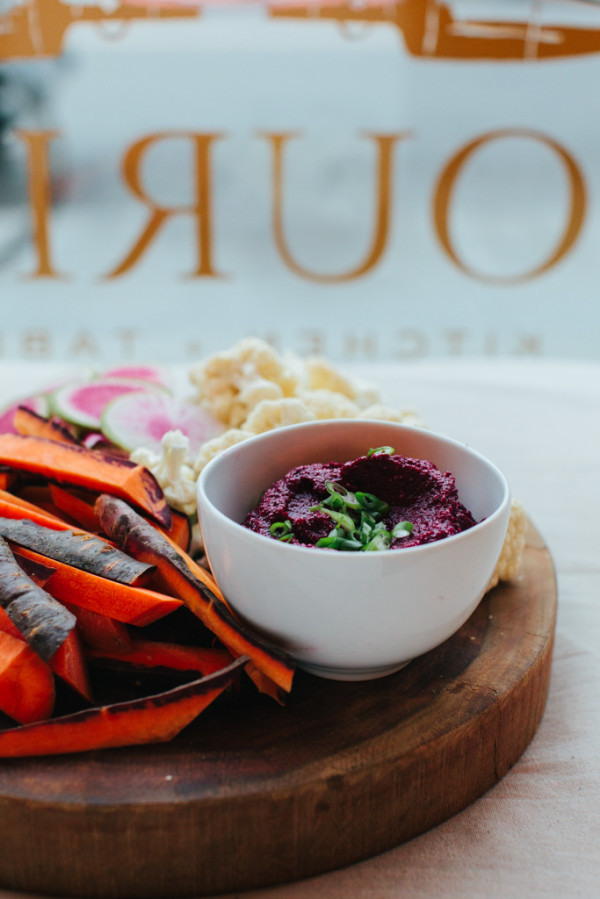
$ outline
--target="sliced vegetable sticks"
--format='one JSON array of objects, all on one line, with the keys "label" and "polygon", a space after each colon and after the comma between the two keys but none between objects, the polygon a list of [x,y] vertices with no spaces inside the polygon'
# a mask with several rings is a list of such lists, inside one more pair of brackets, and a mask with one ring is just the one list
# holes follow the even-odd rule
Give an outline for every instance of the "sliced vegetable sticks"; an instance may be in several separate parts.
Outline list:
[{"label": "sliced vegetable sticks", "polygon": [[75,626],[76,618],[58,602],[30,579],[19,566],[6,541],[0,537],[0,604],[28,643],[43,660],[48,662],[66,639]]},{"label": "sliced vegetable sticks", "polygon": [[22,724],[26,724],[46,719],[51,715],[54,706],[55,692],[53,675],[47,664],[22,640],[6,632],[0,631],[0,710]]},{"label": "sliced vegetable sticks", "polygon": [[168,691],[139,699],[89,709],[36,723],[0,731],[0,757],[20,757],[56,754],[171,740],[233,682],[239,668],[247,662],[241,657],[220,671]]},{"label": "sliced vegetable sticks", "polygon": [[43,437],[59,442],[76,444],[77,440],[64,424],[60,420],[53,418],[46,418],[40,415],[24,406],[18,406],[13,416],[13,426],[20,435]]},{"label": "sliced vegetable sticks", "polygon": [[[138,626],[145,626],[156,621],[182,606],[182,601],[178,598],[141,587],[120,583],[53,559],[54,572],[47,586],[48,592],[62,603],[64,602],[80,606],[122,622]],[[15,548],[15,554],[37,562],[43,559],[36,552],[23,547]]]},{"label": "sliced vegetable sticks", "polygon": [[[156,577],[161,587],[182,599],[185,604],[222,642],[234,656],[247,655],[253,665],[262,673],[261,686],[265,688],[265,676],[282,691],[290,692],[294,669],[288,658],[283,653],[246,629],[220,597],[212,577],[204,570],[201,575],[199,568],[184,551],[177,547],[123,501],[107,495],[101,495],[96,502],[96,511],[104,532],[124,550],[136,558],[155,565],[157,569]],[[278,696],[275,691],[270,690],[271,695]]]},{"label": "sliced vegetable sticks", "polygon": [[164,527],[169,528],[171,523],[171,513],[162,490],[151,472],[143,466],[79,445],[72,445],[40,437],[11,434],[0,434],[0,464],[41,475],[49,480],[62,484],[72,484],[98,492],[111,493],[137,506]]},{"label": "sliced vegetable sticks", "polygon": [[12,494],[3,489],[0,489],[0,516],[13,519],[26,519],[56,530],[66,530],[73,529],[71,525],[56,516],[49,513],[33,503]]},{"label": "sliced vegetable sticks", "polygon": [[62,562],[108,579],[131,585],[138,585],[152,569],[151,565],[139,562],[114,547],[109,543],[83,531],[63,530],[55,530],[28,520],[16,520],[8,518],[0,518],[0,535],[10,542],[31,550],[47,558]]}]

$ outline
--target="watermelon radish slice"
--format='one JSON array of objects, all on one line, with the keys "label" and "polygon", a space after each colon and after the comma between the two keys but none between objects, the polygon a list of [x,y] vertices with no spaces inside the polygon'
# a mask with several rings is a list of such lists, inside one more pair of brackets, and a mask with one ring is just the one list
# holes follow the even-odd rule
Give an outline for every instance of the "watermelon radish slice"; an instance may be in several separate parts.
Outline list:
[{"label": "watermelon radish slice", "polygon": [[150,365],[126,365],[109,369],[103,372],[101,378],[120,378],[137,380],[151,383],[169,389],[171,380],[165,371],[159,367]]},{"label": "watermelon radish slice", "polygon": [[17,433],[13,423],[15,412],[19,406],[23,406],[41,416],[46,417],[49,412],[49,402],[46,396],[41,394],[25,398],[11,404],[0,411],[0,433]]},{"label": "watermelon radish slice", "polygon": [[102,430],[109,440],[119,446],[130,451],[138,447],[144,447],[160,453],[162,437],[169,431],[178,429],[189,438],[189,458],[194,459],[202,444],[213,437],[223,432],[225,426],[196,404],[184,401],[180,402],[165,392],[137,392],[123,395],[111,402],[105,409],[102,415]]},{"label": "watermelon radish slice", "polygon": [[112,377],[72,382],[64,386],[53,393],[50,398],[51,409],[54,414],[75,425],[90,430],[97,430],[101,428],[101,417],[104,409],[111,401],[125,394],[143,391],[154,392],[160,390],[158,386],[149,382],[125,378]]}]

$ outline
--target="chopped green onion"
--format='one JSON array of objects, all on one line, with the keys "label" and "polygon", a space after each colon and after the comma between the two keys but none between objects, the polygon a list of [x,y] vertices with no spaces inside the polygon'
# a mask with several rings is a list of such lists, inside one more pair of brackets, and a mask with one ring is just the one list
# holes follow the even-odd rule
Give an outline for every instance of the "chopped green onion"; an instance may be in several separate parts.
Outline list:
[{"label": "chopped green onion", "polygon": [[392,538],[398,539],[410,536],[413,530],[413,524],[408,521],[403,521],[396,524],[392,531]]},{"label": "chopped green onion", "polygon": [[382,532],[387,532],[387,527],[383,521],[378,521],[374,526],[372,532],[372,537]]},{"label": "chopped green onion", "polygon": [[379,499],[372,494],[364,492],[356,491],[356,498],[360,504],[361,508],[372,514],[377,514],[380,516],[386,515],[390,508],[388,503]]},{"label": "chopped green onion", "polygon": [[341,528],[347,533],[353,533],[356,527],[354,520],[349,515],[342,512],[338,512],[334,510],[323,508],[322,511],[329,515],[337,524]]},{"label": "chopped green onion", "polygon": [[315,545],[318,548],[330,548],[336,550],[355,551],[359,551],[363,549],[363,545],[358,541],[342,537],[334,536],[329,536],[319,539]]},{"label": "chopped green onion", "polygon": [[374,517],[363,511],[361,514],[360,522],[356,533],[359,540],[365,545],[369,540],[376,523]]},{"label": "chopped green onion", "polygon": [[293,537],[292,526],[291,521],[287,520],[283,522],[279,521],[273,523],[270,528],[270,534],[277,539],[288,543]]},{"label": "chopped green onion", "polygon": [[329,500],[324,500],[334,508],[338,508],[331,501],[339,496],[348,508],[359,509],[360,505],[356,499],[355,495],[348,490],[341,484],[331,481],[326,481],[325,486],[330,496]]},{"label": "chopped green onion", "polygon": [[326,508],[333,509],[337,511],[343,511],[347,508],[347,504],[343,497],[339,494],[335,493],[330,495],[325,499],[321,505]]},{"label": "chopped green onion", "polygon": [[383,454],[394,455],[394,448],[389,446],[380,446],[382,447],[374,448],[370,449],[367,454],[367,457],[371,457],[372,455],[379,454]]},{"label": "chopped green onion", "polygon": [[363,548],[363,551],[381,551],[389,549],[391,544],[392,536],[388,530],[379,530]]}]

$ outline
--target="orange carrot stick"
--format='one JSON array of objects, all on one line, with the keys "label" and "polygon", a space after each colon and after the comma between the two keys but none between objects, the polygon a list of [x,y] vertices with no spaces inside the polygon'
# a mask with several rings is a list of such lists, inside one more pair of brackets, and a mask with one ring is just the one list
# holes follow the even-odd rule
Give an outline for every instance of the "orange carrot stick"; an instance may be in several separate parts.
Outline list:
[{"label": "orange carrot stick", "polygon": [[269,680],[280,691],[289,692],[292,684],[294,667],[286,655],[247,629],[232,613],[210,574],[195,563],[189,556],[122,501],[107,495],[101,495],[96,502],[96,510],[104,532],[133,557],[156,566],[155,579],[161,589],[181,598],[185,604],[228,649],[234,656],[247,655],[252,665],[261,672],[257,686],[279,699],[277,690],[264,690]]},{"label": "orange carrot stick", "polygon": [[0,710],[22,724],[44,720],[50,716],[54,707],[55,693],[53,674],[48,665],[29,647],[25,641],[4,631],[0,631]]},{"label": "orange carrot stick", "polygon": [[42,437],[59,442],[77,444],[77,440],[64,424],[58,418],[46,418],[40,415],[24,406],[18,406],[13,417],[13,426],[20,435]]},{"label": "orange carrot stick", "polygon": [[203,675],[207,675],[225,667],[234,660],[227,650],[214,648],[202,648],[190,645],[175,644],[139,638],[132,640],[130,649],[125,651],[107,651],[92,649],[88,651],[89,657],[98,660],[117,661],[139,668],[166,668],[182,671],[198,671]]},{"label": "orange carrot stick", "polygon": [[80,637],[75,628],[50,660],[50,668],[58,676],[72,689],[89,702],[92,703],[92,690],[86,658]]},{"label": "orange carrot stick", "polygon": [[[55,560],[50,563],[56,569],[48,583],[46,589],[55,599],[96,611],[122,622],[139,626],[145,626],[163,617],[181,606],[182,600],[158,592],[113,581]],[[48,563],[48,559],[31,550],[20,547],[14,547],[15,555]]]},{"label": "orange carrot stick", "polygon": [[76,617],[78,630],[82,640],[86,647],[101,650],[109,651],[124,652],[131,648],[131,639],[126,624],[94,610],[84,608],[62,600],[63,605]]},{"label": "orange carrot stick", "polygon": [[19,519],[28,519],[47,527],[57,530],[67,530],[72,529],[72,526],[60,518],[45,511],[35,504],[4,490],[0,490],[0,517]]},{"label": "orange carrot stick", "polygon": [[85,499],[80,495],[54,484],[50,484],[50,494],[55,506],[63,513],[85,530],[92,533],[99,530],[99,524],[94,512],[93,500]]},{"label": "orange carrot stick", "polygon": [[164,527],[170,527],[171,515],[162,490],[151,472],[143,466],[78,445],[62,444],[45,438],[12,434],[0,434],[0,463],[15,469],[29,471],[61,484],[72,484],[98,492],[109,493],[126,500],[139,508]]},{"label": "orange carrot stick", "polygon": [[247,660],[241,657],[223,670],[168,691],[141,699],[88,709],[69,715],[37,723],[0,731],[0,757],[22,757],[65,753],[170,740],[195,718],[233,682],[239,669]]}]

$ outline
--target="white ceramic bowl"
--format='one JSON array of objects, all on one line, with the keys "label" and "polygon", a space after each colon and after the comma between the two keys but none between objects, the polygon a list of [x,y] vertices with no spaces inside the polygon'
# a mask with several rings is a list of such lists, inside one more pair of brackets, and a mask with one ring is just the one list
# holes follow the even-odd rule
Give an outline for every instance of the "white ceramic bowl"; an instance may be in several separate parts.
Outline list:
[{"label": "white ceramic bowl", "polygon": [[[205,467],[198,481],[198,512],[208,559],[219,584],[235,612],[257,631],[288,652],[300,667],[320,676],[343,680],[365,680],[389,674],[446,640],[466,621],[483,596],[500,554],[508,522],[510,493],[507,481],[495,465],[465,445],[426,430],[386,422],[351,420],[329,420],[306,423],[274,430],[241,443],[220,454]],[[287,544],[256,533],[239,524],[259,500],[263,491],[297,465],[315,462],[348,461],[382,445],[391,445],[398,454],[429,460],[455,477],[460,499],[478,523],[467,531],[427,545],[370,553],[339,552]]]}]

